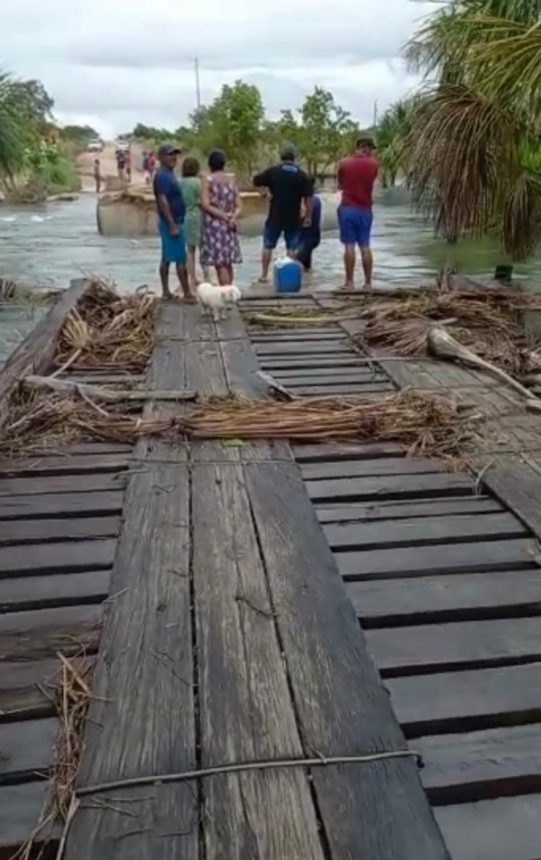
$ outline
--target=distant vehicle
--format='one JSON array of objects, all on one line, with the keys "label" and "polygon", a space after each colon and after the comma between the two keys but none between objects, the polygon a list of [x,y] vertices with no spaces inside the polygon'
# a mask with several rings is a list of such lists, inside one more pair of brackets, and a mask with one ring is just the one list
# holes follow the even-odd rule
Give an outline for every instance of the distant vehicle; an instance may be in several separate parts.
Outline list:
[{"label": "distant vehicle", "polygon": [[116,151],[125,152],[130,150],[130,141],[123,139],[117,139],[115,142],[115,147]]},{"label": "distant vehicle", "polygon": [[102,152],[104,148],[104,145],[102,140],[98,138],[93,138],[88,141],[87,147],[88,152]]}]

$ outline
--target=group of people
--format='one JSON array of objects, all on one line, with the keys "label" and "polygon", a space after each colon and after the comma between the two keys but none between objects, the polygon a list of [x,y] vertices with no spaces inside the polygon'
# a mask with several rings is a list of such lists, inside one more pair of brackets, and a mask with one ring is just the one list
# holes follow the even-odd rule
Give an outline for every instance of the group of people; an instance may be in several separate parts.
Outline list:
[{"label": "group of people", "polygon": [[[178,181],[175,171],[180,150],[172,144],[163,144],[158,151],[159,167],[152,178],[157,207],[162,248],[160,276],[164,298],[170,298],[169,273],[171,264],[175,264],[184,299],[192,301],[197,287],[197,253],[205,280],[209,280],[209,268],[215,268],[219,286],[234,284],[234,267],[242,262],[238,223],[242,210],[241,198],[234,177],[226,171],[226,156],[220,149],[213,150],[208,157],[209,175],[203,180],[198,160],[187,156],[182,163],[182,178]],[[261,283],[267,283],[273,252],[283,234],[288,255],[298,260],[307,271],[311,268],[312,256],[321,239],[321,200],[315,192],[314,182],[296,162],[296,153],[293,147],[287,146],[282,149],[280,163],[256,175],[252,182],[257,188],[266,189],[270,196],[269,210],[264,229],[263,241]],[[372,223],[372,197],[378,169],[374,143],[370,138],[360,138],[354,154],[341,162],[338,169],[338,183],[341,194],[338,216],[340,239],[344,246],[345,289],[353,290],[357,246],[360,250],[366,289],[371,289],[373,264],[370,242]]]}]

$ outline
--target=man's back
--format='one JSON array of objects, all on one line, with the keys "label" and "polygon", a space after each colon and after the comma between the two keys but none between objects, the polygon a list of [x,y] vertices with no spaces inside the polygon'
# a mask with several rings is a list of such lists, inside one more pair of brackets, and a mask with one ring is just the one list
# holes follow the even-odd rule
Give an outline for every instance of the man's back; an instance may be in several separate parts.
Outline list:
[{"label": "man's back", "polygon": [[338,171],[338,185],[342,192],[342,205],[346,207],[353,207],[365,210],[371,210],[373,199],[373,189],[378,171],[378,161],[373,155],[365,153],[358,153],[345,159],[340,163]]},{"label": "man's back", "polygon": [[268,188],[272,196],[269,213],[269,220],[274,223],[293,227],[299,224],[300,220],[302,199],[311,195],[311,186],[309,178],[305,171],[292,162],[284,162],[284,163],[271,167],[254,177],[254,186],[259,187],[264,187]]}]

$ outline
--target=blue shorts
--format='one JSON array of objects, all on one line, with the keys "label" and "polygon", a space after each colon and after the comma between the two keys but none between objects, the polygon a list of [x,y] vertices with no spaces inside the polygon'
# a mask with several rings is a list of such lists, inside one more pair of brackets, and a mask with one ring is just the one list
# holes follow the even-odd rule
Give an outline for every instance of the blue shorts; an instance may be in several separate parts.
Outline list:
[{"label": "blue shorts", "polygon": [[338,209],[338,220],[340,231],[340,241],[345,245],[358,245],[362,247],[370,247],[371,230],[373,222],[373,214],[371,210],[363,210],[355,207],[347,206],[340,206]]},{"label": "blue shorts", "polygon": [[169,226],[161,217],[158,222],[159,226],[159,231],[161,238],[162,256],[161,258],[163,263],[186,264],[187,256],[184,226],[181,222],[177,225],[179,229],[179,235],[175,237],[171,236]]},{"label": "blue shorts", "polygon": [[263,238],[264,248],[267,250],[275,250],[283,231],[287,250],[293,251],[298,249],[300,242],[300,230],[293,228],[285,228],[278,224],[267,222],[265,225]]}]

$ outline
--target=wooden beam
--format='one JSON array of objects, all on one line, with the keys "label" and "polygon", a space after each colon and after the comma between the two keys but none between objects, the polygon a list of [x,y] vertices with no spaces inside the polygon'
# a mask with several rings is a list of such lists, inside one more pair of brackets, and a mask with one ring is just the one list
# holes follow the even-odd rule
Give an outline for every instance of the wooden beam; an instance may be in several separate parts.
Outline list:
[{"label": "wooden beam", "polygon": [[87,279],[71,280],[69,288],[63,292],[58,300],[43,319],[42,318],[12,354],[0,372],[0,428],[8,418],[9,397],[24,378],[28,375],[45,373],[51,365],[55,352],[58,337],[68,313],[75,308],[78,302],[92,282]]}]

